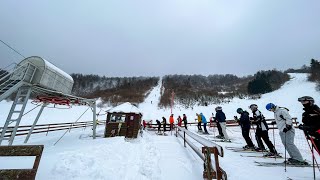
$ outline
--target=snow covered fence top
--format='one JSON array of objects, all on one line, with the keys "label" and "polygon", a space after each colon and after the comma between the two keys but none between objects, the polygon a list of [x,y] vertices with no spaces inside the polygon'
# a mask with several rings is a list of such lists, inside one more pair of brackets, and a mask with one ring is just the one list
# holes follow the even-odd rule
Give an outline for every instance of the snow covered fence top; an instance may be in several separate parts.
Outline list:
[{"label": "snow covered fence top", "polygon": [[184,132],[194,139],[195,140],[201,144],[207,147],[216,147],[218,150],[219,155],[222,157],[224,156],[224,154],[222,146],[219,145],[213,142],[203,138],[183,128],[179,127],[178,128],[179,130]]},{"label": "snow covered fence top", "polygon": [[142,112],[135,106],[128,102],[124,103],[120,105],[108,110],[107,112],[112,113],[130,113],[141,114],[142,116]]}]

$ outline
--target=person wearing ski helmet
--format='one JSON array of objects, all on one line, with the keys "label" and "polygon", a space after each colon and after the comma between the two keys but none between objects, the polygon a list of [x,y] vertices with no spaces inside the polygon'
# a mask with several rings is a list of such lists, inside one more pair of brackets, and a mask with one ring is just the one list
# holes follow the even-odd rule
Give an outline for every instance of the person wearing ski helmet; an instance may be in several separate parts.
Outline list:
[{"label": "person wearing ski helmet", "polygon": [[260,151],[265,151],[265,147],[263,144],[263,140],[265,143],[268,147],[270,152],[265,155],[266,156],[277,156],[278,154],[274,146],[270,140],[268,135],[268,131],[269,129],[264,117],[262,113],[258,110],[258,106],[255,104],[251,104],[249,107],[251,110],[254,116],[249,119],[253,120],[252,124],[256,124],[256,130],[255,135],[258,146]]},{"label": "person wearing ski helmet", "polygon": [[183,115],[183,120],[185,129],[187,129],[187,117],[184,113]]},{"label": "person wearing ski helmet", "polygon": [[290,156],[290,157],[287,162],[291,164],[305,164],[305,162],[300,152],[294,143],[295,130],[292,127],[292,119],[289,113],[287,108],[283,107],[276,106],[276,105],[272,103],[268,103],[266,106],[266,110],[273,112],[274,114],[275,121],[274,121],[270,124],[277,124],[277,128],[278,128],[282,143],[285,147],[286,150]]},{"label": "person wearing ski helmet", "polygon": [[[215,118],[212,112],[213,120],[216,124],[218,131],[219,134],[215,137],[221,139],[224,139],[224,137],[221,126],[220,125],[220,124],[216,118],[216,116]],[[217,111],[217,108],[215,108],[215,111]]]},{"label": "person wearing ski helmet", "polygon": [[174,127],[174,118],[172,113],[169,118],[170,127],[170,131],[172,131]]},{"label": "person wearing ski helmet", "polygon": [[202,124],[201,115],[197,113],[196,114],[197,119],[198,125],[197,123],[198,131],[198,132],[202,132],[201,122]]},{"label": "person wearing ski helmet", "polygon": [[303,125],[299,125],[299,129],[303,129],[305,133],[308,138],[313,144],[315,148],[319,155],[320,154],[319,149],[320,151],[320,109],[315,103],[315,102],[313,98],[309,96],[305,96],[298,98],[298,100],[304,107],[303,109],[304,111],[302,115],[302,119]]},{"label": "person wearing ski helmet", "polygon": [[222,132],[223,135],[225,140],[231,142],[228,135],[226,131],[226,118],[225,114],[222,110],[222,107],[220,106],[218,106],[215,108],[216,112],[216,116],[215,114],[216,120],[220,125]]},{"label": "person wearing ski helmet", "polygon": [[161,122],[157,119],[156,118],[156,122],[158,126],[158,134],[162,133],[161,132]]},{"label": "person wearing ski helmet", "polygon": [[247,144],[247,145],[242,148],[246,149],[250,149],[254,150],[255,148],[255,147],[249,135],[250,134],[251,122],[250,124],[249,113],[247,111],[243,111],[243,109],[242,108],[238,108],[237,111],[238,114],[240,114],[240,119],[236,118],[238,117],[236,115],[235,118],[238,122],[240,126],[242,131],[242,135],[245,140]]},{"label": "person wearing ski helmet", "polygon": [[204,130],[204,134],[209,134],[206,127],[207,123],[207,121],[204,115],[202,114],[204,113],[200,113],[202,123],[203,123]]}]

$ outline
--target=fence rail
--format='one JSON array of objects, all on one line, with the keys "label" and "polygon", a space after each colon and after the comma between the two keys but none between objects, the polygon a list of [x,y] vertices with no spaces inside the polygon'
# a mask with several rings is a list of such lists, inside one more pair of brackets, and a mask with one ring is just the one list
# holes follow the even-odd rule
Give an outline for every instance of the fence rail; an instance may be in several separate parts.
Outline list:
[{"label": "fence rail", "polygon": [[[238,122],[235,120],[226,120],[226,126],[230,127],[235,126],[239,126]],[[277,125],[271,125],[271,122],[276,120],[274,119],[266,119],[267,124],[272,126],[269,126],[269,129],[277,129]],[[149,123],[147,123],[146,128],[156,129],[158,126],[157,124]],[[297,128],[299,124],[299,122],[297,122],[297,118],[292,118],[293,124],[295,128]],[[208,122],[208,127],[216,127],[216,122]],[[196,125],[198,125],[198,122],[189,122],[191,123],[187,123],[187,125],[191,126]],[[170,128],[170,124],[166,124],[166,129],[168,129]],[[254,124],[253,123],[251,128],[255,128],[256,125]],[[184,127],[184,124],[182,123],[181,127]],[[163,127],[163,124],[160,125]]]},{"label": "fence rail", "polygon": [[[60,123],[42,124],[36,125],[32,132],[32,134],[43,133],[48,133],[46,134],[47,136],[49,132],[56,131],[65,130],[69,130],[79,128],[84,128],[88,127],[93,126],[93,121],[82,121],[84,122],[80,122],[72,123],[74,122],[66,123]],[[24,125],[18,127],[16,136],[20,136],[27,135],[29,132],[32,126],[33,125]],[[6,132],[5,137],[10,137],[10,136],[13,131],[14,130],[10,130],[14,128],[13,126],[9,126],[7,131]],[[105,124],[105,120],[101,121],[99,121],[98,124]],[[0,127],[0,135],[2,132],[3,127]]]},{"label": "fence rail", "polygon": [[[224,156],[223,149],[221,146],[213,142],[203,138],[183,128],[177,126],[176,131],[176,136],[179,137],[183,138],[184,142],[184,144],[185,148],[187,143],[204,162],[204,165],[203,178],[208,179],[228,180],[227,179],[227,175],[225,171],[220,167],[219,162],[218,156],[222,157]],[[203,146],[200,150],[192,141],[191,143],[190,138],[196,141],[202,145]],[[214,165],[212,164],[211,155],[212,153],[214,156]],[[188,135],[188,138],[185,136]]]}]

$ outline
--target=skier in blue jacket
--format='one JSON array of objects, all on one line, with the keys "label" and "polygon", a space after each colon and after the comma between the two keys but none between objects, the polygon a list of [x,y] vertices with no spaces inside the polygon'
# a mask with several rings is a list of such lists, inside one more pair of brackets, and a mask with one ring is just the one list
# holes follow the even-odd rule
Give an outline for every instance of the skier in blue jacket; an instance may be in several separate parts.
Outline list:
[{"label": "skier in blue jacket", "polygon": [[201,112],[200,114],[203,125],[204,129],[204,134],[209,134],[206,128],[207,122],[206,118],[205,117]]}]

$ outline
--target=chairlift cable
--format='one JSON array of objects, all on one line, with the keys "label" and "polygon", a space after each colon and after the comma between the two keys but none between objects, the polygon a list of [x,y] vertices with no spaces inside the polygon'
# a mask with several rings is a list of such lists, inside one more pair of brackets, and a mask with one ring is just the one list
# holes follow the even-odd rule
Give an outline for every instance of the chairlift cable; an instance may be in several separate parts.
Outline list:
[{"label": "chairlift cable", "polygon": [[[71,127],[70,125],[69,129],[65,130],[67,131],[53,144],[56,145],[64,136],[71,128]],[[80,116],[73,124],[77,122],[89,109],[91,107],[88,107],[86,111],[81,114]]]},{"label": "chairlift cable", "polygon": [[16,50],[2,40],[0,39],[1,42],[15,52],[24,58],[27,58],[24,56]]},{"label": "chairlift cable", "polygon": [[33,108],[24,114],[21,116],[23,116],[29,113],[38,107],[42,105],[42,103],[40,103],[36,105],[37,106]]}]

